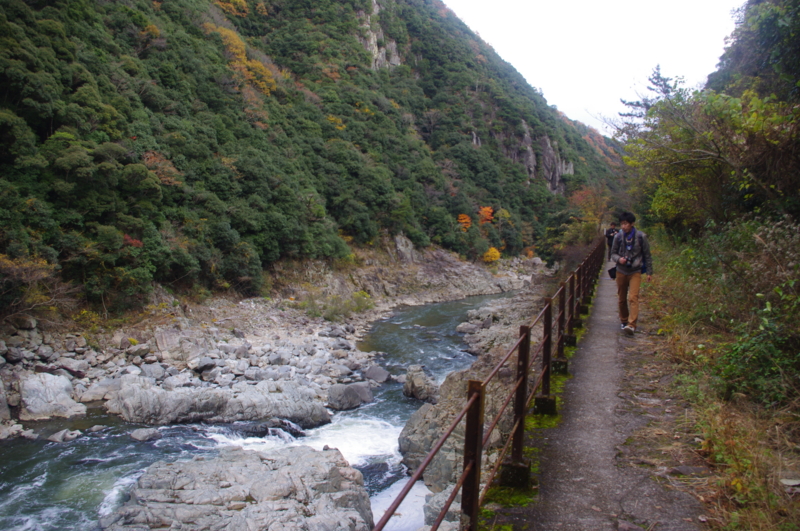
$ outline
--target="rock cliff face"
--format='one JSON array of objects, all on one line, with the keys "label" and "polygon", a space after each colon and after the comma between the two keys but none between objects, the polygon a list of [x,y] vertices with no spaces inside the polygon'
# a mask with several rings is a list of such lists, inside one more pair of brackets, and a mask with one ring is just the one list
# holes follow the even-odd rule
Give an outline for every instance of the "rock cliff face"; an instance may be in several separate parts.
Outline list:
[{"label": "rock cliff face", "polygon": [[373,526],[371,507],[361,473],[348,465],[337,449],[319,452],[307,447],[285,448],[268,454],[237,449],[224,449],[216,459],[171,463],[159,462],[149,467],[131,492],[131,500],[114,513],[101,519],[101,528],[115,531],[153,529],[207,529],[235,531],[253,529],[290,529],[300,531],[334,530],[369,531]]},{"label": "rock cliff face", "polygon": [[556,150],[557,146],[552,144],[548,136],[544,136],[539,139],[541,154],[541,167],[540,171],[542,176],[549,184],[549,188],[552,193],[564,195],[566,187],[562,180],[562,175],[572,175],[574,171],[573,163],[561,159]]},{"label": "rock cliff face", "polygon": [[401,59],[398,53],[396,42],[390,39],[386,39],[382,30],[377,22],[377,18],[382,8],[376,0],[372,0],[372,14],[367,14],[361,11],[358,16],[364,20],[360,26],[364,34],[358,36],[359,41],[372,56],[372,61],[371,66],[372,70],[376,70],[387,67],[392,68],[401,64]]},{"label": "rock cliff face", "polygon": [[508,138],[496,133],[493,134],[502,145],[506,146],[503,150],[504,155],[515,162],[522,162],[528,175],[529,182],[538,178],[547,181],[549,190],[554,194],[565,194],[566,187],[562,176],[574,174],[574,163],[561,158],[558,149],[558,145],[545,135],[537,138],[533,138],[528,124],[522,119],[521,124],[523,132],[522,138]]}]

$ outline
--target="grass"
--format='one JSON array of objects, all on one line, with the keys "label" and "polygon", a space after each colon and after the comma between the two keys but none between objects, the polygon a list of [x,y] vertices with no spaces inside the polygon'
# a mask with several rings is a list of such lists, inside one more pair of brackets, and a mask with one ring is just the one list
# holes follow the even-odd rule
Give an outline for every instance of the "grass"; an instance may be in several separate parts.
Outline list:
[{"label": "grass", "polygon": [[[742,395],[725,396],[721,390],[725,387],[714,367],[725,343],[731,341],[725,330],[714,326],[714,322],[697,313],[697,293],[691,280],[685,277],[682,267],[664,268],[649,291],[648,304],[659,316],[659,331],[665,335],[665,346],[660,354],[670,361],[678,374],[674,384],[677,391],[691,404],[694,411],[690,421],[701,442],[697,451],[713,469],[714,477],[694,493],[712,513],[708,523],[711,529],[729,530],[800,531],[800,491],[794,494],[779,480],[800,478],[800,404],[790,404],[776,410],[754,404]],[[672,249],[657,250],[657,263],[668,264]]]}]

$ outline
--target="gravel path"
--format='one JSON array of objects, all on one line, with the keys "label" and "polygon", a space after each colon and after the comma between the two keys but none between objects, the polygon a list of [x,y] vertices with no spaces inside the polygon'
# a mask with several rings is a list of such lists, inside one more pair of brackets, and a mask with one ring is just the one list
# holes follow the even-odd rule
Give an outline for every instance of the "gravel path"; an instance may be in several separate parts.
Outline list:
[{"label": "gravel path", "polygon": [[660,463],[641,458],[642,450],[635,443],[641,432],[654,422],[660,422],[659,415],[670,415],[680,406],[664,394],[659,382],[635,377],[647,374],[653,351],[647,328],[653,324],[645,321],[633,339],[620,335],[616,306],[616,285],[603,273],[587,324],[587,331],[568,367],[573,377],[566,384],[563,395],[562,420],[556,428],[538,431],[531,443],[541,449],[538,499],[527,507],[503,509],[495,508],[497,518],[486,523],[486,529],[499,529],[502,524],[515,530],[656,530],[686,531],[702,529],[705,518],[701,503],[694,497],[674,487],[672,477],[680,474]]}]

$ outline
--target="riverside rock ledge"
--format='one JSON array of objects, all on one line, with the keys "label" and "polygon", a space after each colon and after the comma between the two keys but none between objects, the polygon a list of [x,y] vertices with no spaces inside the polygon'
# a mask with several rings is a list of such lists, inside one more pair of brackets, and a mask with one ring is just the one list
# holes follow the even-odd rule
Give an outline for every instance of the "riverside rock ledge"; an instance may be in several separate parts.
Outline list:
[{"label": "riverside rock ledge", "polygon": [[268,453],[248,451],[237,448],[224,449],[217,458],[206,460],[199,456],[192,461],[171,463],[158,462],[150,466],[131,492],[131,499],[118,510],[100,519],[100,528],[112,531],[141,531],[151,529],[208,529],[229,531],[278,529],[300,531],[369,531],[374,526],[369,498],[360,472],[349,466],[337,449],[318,451],[303,446],[282,449]]},{"label": "riverside rock ledge", "polygon": [[109,412],[119,415],[128,422],[160,425],[191,422],[227,423],[237,421],[252,421],[275,417],[288,420],[305,429],[312,428],[330,422],[330,415],[314,391],[298,383],[283,381],[262,381],[253,386],[242,382],[233,384],[230,388],[178,388],[168,391],[156,385],[154,379],[126,374],[121,380],[120,389],[105,405]]}]

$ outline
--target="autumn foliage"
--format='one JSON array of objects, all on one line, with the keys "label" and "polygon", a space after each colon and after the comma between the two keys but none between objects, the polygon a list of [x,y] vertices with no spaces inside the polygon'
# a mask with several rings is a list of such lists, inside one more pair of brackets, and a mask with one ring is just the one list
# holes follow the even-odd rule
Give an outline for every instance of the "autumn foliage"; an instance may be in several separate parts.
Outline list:
[{"label": "autumn foliage", "polygon": [[493,213],[494,215],[494,209],[490,206],[480,207],[479,214],[479,224],[481,225],[492,222],[494,218]]},{"label": "autumn foliage", "polygon": [[162,185],[173,186],[183,184],[178,178],[183,175],[165,156],[160,153],[152,151],[147,151],[142,155],[142,159],[146,167],[158,177]]},{"label": "autumn foliage", "polygon": [[472,220],[468,215],[464,214],[459,214],[457,220],[460,225],[463,232],[467,232],[472,225]]},{"label": "autumn foliage", "polygon": [[490,247],[484,254],[482,258],[484,262],[489,263],[495,262],[500,259],[501,255],[500,251],[494,247]]},{"label": "autumn foliage", "polygon": [[219,34],[230,57],[229,67],[238,75],[238,81],[243,84],[250,84],[263,94],[268,95],[277,87],[271,72],[261,61],[247,58],[247,46],[235,31],[206,22],[203,26],[207,33],[215,33]]}]

